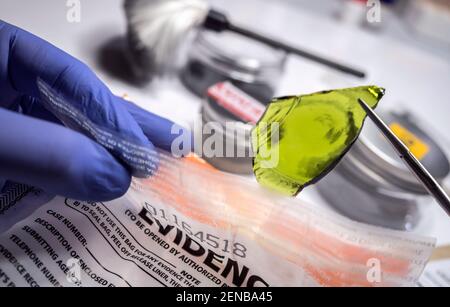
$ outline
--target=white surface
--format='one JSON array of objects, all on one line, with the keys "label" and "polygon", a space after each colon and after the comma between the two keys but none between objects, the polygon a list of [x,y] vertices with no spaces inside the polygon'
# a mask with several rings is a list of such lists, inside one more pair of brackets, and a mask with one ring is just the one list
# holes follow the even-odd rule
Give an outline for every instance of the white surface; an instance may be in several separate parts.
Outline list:
[{"label": "white surface", "polygon": [[[302,46],[306,46],[311,50],[343,60],[348,63],[365,69],[370,75],[364,83],[381,85],[389,89],[381,107],[389,108],[401,104],[427,120],[434,130],[445,136],[450,128],[449,116],[450,112],[450,55],[446,60],[400,44],[395,41],[341,25],[331,20],[325,20],[298,10],[286,9],[279,5],[280,1],[272,0],[261,0],[268,8],[256,11],[242,7],[248,1],[231,0],[213,1],[220,7],[234,11],[235,18],[244,21],[243,23]],[[81,0],[81,23],[69,23],[66,19],[67,8],[66,1],[54,0],[29,1],[23,0],[1,0],[0,5],[0,18],[23,28],[42,37],[90,65],[111,88],[117,94],[127,93],[140,106],[185,125],[190,125],[194,119],[199,105],[199,100],[189,93],[177,82],[157,82],[145,89],[132,87],[110,77],[101,70],[97,62],[97,52],[100,46],[111,38],[125,33],[125,21],[120,0]],[[295,58],[290,58],[285,76],[282,81],[279,93],[285,95],[311,92],[323,89],[351,85],[360,85],[361,81],[334,73],[318,65]],[[422,234],[436,236],[440,245],[450,243],[450,221],[436,204],[432,204],[428,225],[419,229]],[[318,203],[324,203],[313,188],[308,188],[300,197]]]}]

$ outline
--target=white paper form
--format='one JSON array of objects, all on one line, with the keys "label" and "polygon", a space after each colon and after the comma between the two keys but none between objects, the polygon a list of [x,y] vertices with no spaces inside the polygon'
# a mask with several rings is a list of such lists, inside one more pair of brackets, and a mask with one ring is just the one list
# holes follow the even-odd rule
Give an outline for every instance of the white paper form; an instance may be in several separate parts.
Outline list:
[{"label": "white paper form", "polygon": [[[267,286],[269,282],[277,282],[273,278],[260,276],[258,271],[243,264],[238,257],[228,255],[232,250],[213,253],[196,243],[174,227],[154,219],[148,211],[139,210],[125,198],[107,203],[92,203],[75,201],[57,197],[8,231],[0,237],[0,286],[103,286],[107,287],[118,286],[124,287],[133,286],[184,286],[188,287],[215,286]],[[300,270],[291,264],[281,263],[276,267],[285,272],[296,272],[295,276],[304,276]],[[262,260],[251,261],[255,267],[268,267]],[[286,281],[305,284],[306,280],[296,280],[291,277],[286,277]],[[264,254],[257,246],[252,246],[252,252]],[[247,245],[242,240],[242,248],[251,248]],[[220,240],[217,234],[212,241]],[[185,227],[192,227],[183,221]]]},{"label": "white paper form", "polygon": [[417,285],[421,287],[450,287],[450,246],[443,246],[437,248],[434,253],[432,258],[418,282]]},{"label": "white paper form", "polygon": [[450,260],[443,260],[429,263],[421,278],[418,283],[419,286],[424,287],[450,287]]},{"label": "white paper form", "polygon": [[[333,282],[335,276],[328,273],[339,268],[347,285],[362,283],[375,286],[390,283],[406,285],[416,280],[431,253],[432,240],[401,235],[395,232],[385,233],[372,227],[364,228],[314,212],[312,208],[304,208],[303,222],[310,237],[294,236],[300,245],[296,248],[283,242],[286,238],[275,236],[283,224],[271,218],[256,228],[245,229],[246,225],[222,227],[218,224],[203,223],[205,216],[198,215],[194,209],[187,215],[149,195],[131,190],[127,196],[109,203],[93,202],[84,202],[58,197],[43,205],[25,219],[15,224],[0,236],[0,286],[57,286],[85,287],[90,286],[113,287],[148,286],[193,287],[217,286],[222,287],[309,286],[328,285]],[[373,268],[365,264],[357,264],[366,253],[370,259],[375,255],[384,255],[380,263],[386,267],[381,274],[382,280],[365,280]],[[337,237],[328,243],[336,245],[335,254],[322,253],[322,248],[317,249],[317,235],[327,241],[327,233]],[[407,271],[398,274],[398,266],[403,266]],[[226,218],[226,204],[220,204],[224,207],[222,218]],[[279,217],[282,211],[277,211],[274,217]],[[353,252],[346,256],[348,248]],[[314,233],[319,229],[326,232]]]}]

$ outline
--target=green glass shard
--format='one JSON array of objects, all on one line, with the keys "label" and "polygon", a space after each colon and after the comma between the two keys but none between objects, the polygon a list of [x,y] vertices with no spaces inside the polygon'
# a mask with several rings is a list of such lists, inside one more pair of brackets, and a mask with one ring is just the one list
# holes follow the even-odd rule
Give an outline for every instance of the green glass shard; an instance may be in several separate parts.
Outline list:
[{"label": "green glass shard", "polygon": [[358,102],[359,97],[374,109],[384,94],[384,89],[376,86],[360,87],[336,90],[316,93],[307,95],[277,98],[270,103],[264,115],[252,132],[252,138],[254,153],[254,172],[259,183],[267,187],[292,196],[297,195],[305,186],[315,183],[333,169],[357,139],[362,129],[366,114]]}]

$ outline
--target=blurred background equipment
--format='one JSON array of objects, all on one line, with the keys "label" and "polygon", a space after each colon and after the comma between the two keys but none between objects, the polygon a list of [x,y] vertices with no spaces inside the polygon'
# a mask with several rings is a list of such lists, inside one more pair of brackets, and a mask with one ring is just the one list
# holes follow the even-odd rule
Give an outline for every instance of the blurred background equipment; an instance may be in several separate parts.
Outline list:
[{"label": "blurred background equipment", "polygon": [[418,0],[414,1],[408,1],[410,2],[409,6],[405,12],[405,18],[408,25],[418,34],[427,37],[431,40],[436,40],[441,41],[444,43],[450,44],[450,1],[446,0]]},{"label": "blurred background equipment", "polygon": [[130,55],[130,63],[136,75],[141,78],[149,81],[156,75],[165,73],[176,68],[179,57],[179,50],[183,43],[187,42],[193,28],[202,24],[208,13],[208,5],[207,1],[199,0],[186,0],[182,1],[176,0],[124,0],[124,7],[127,19],[127,36]]},{"label": "blurred background equipment", "polygon": [[[379,1],[361,0],[318,0],[314,1],[302,0],[284,0],[301,10],[306,10],[322,18],[336,19],[340,23],[370,31],[374,33],[378,33],[386,37],[398,40],[413,47],[425,50],[448,58],[450,54],[450,1],[446,0],[383,0]],[[376,2],[380,2],[380,22],[370,22],[367,17],[370,8],[372,8]]]},{"label": "blurred background equipment", "polygon": [[[223,148],[220,148],[221,154],[217,156],[202,155],[205,160],[216,168],[220,170],[236,174],[247,175],[253,175],[252,163],[251,132],[255,123],[265,110],[265,105],[255,99],[229,82],[222,82],[212,86],[208,89],[206,97],[202,102],[201,114],[199,122],[211,129],[197,129],[195,138],[201,141],[202,147],[215,133],[215,138],[223,141]],[[255,120],[249,120],[251,114],[242,108],[236,109],[240,105],[246,105],[259,110],[254,116]],[[229,148],[233,149],[233,155],[227,155]]]},{"label": "blurred background equipment", "polygon": [[269,103],[274,96],[285,69],[286,57],[286,53],[255,41],[247,39],[233,33],[226,32],[222,33],[217,33],[201,30],[189,51],[186,65],[181,69],[180,76],[181,80],[184,85],[195,94],[200,97],[204,97],[209,87],[219,82],[228,80],[238,87],[262,102]]},{"label": "blurred background equipment", "polygon": [[[148,80],[155,74],[161,74],[172,68],[176,64],[180,54],[179,49],[187,42],[187,38],[192,36],[191,30],[196,26],[219,33],[227,31],[258,41],[273,48],[285,51],[348,74],[361,78],[365,78],[365,73],[361,71],[348,66],[287,44],[281,41],[235,24],[231,22],[225,14],[219,11],[208,8],[208,1],[196,0],[125,0],[125,9],[128,20],[128,38],[132,62],[137,74]],[[257,11],[261,9],[260,3],[254,2],[253,10]]]}]

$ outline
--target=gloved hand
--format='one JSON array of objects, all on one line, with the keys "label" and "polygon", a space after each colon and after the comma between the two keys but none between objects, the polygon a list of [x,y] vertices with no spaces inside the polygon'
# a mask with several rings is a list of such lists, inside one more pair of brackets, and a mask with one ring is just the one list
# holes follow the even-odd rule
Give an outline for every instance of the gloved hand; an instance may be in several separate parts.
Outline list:
[{"label": "gloved hand", "polygon": [[[6,179],[38,187],[50,193],[80,200],[97,201],[108,201],[122,196],[129,187],[132,173],[136,175],[136,170],[118,153],[99,144],[97,136],[100,130],[100,140],[105,134],[115,136],[115,141],[122,140],[129,141],[144,150],[152,150],[154,145],[165,150],[170,150],[171,143],[178,135],[171,134],[173,123],[139,108],[114,95],[94,74],[86,65],[41,39],[31,34],[0,20],[0,183]],[[67,105],[58,110],[58,103],[49,104],[55,97],[45,97],[41,84],[48,90],[70,102],[68,106],[72,108],[68,112]],[[60,115],[66,112],[71,115],[75,111],[85,121],[79,122],[69,117]]]}]

